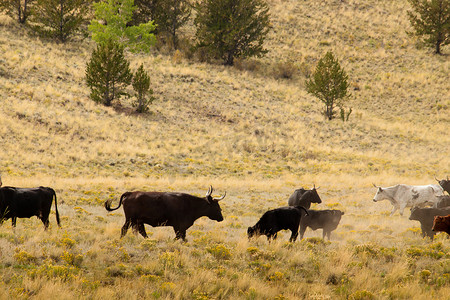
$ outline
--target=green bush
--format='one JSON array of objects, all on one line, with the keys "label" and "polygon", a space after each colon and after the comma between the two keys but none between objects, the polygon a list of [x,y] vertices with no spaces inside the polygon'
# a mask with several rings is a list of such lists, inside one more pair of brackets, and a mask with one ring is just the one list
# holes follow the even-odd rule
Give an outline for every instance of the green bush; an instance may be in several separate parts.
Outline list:
[{"label": "green bush", "polygon": [[218,244],[220,245],[215,245],[217,246],[207,248],[206,250],[217,259],[222,259],[227,260],[231,258],[231,250],[222,244]]}]

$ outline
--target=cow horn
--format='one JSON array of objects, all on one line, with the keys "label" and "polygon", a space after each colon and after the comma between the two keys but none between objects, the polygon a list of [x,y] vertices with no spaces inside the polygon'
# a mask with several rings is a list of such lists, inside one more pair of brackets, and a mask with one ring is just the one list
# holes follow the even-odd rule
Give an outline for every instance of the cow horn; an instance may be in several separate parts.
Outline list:
[{"label": "cow horn", "polygon": [[225,198],[226,194],[226,190],[223,195],[224,196],[222,196],[213,200],[218,201],[219,201]]},{"label": "cow horn", "polygon": [[377,186],[373,183],[372,183],[375,188],[382,188],[378,186]]},{"label": "cow horn", "polygon": [[435,177],[437,176],[434,177],[436,181],[440,182],[440,180]]},{"label": "cow horn", "polygon": [[210,195],[211,197],[212,191],[213,193],[213,188],[211,184],[210,186],[207,193],[206,192],[206,197],[207,199]]}]

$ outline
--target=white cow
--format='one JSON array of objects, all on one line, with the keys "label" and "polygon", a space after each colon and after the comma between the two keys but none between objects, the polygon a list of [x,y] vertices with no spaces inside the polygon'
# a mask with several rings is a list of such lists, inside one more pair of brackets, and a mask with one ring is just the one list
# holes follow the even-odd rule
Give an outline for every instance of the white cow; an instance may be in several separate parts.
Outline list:
[{"label": "white cow", "polygon": [[415,186],[400,184],[394,186],[382,188],[383,187],[377,187],[374,183],[374,186],[378,189],[373,199],[374,202],[385,200],[389,200],[393,206],[393,209],[390,215],[392,216],[398,209],[401,216],[406,207],[423,207],[429,205],[433,205],[438,202],[439,198],[437,196],[443,195],[443,188],[439,185],[434,184],[428,185]]}]

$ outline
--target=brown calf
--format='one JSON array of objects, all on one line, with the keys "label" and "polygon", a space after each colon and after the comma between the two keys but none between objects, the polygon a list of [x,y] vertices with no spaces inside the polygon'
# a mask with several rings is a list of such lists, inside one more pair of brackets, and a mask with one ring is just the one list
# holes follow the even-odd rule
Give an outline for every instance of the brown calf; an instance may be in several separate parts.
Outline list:
[{"label": "brown calf", "polygon": [[432,230],[433,231],[441,231],[445,232],[450,235],[450,215],[446,215],[448,216],[435,216],[433,225]]}]

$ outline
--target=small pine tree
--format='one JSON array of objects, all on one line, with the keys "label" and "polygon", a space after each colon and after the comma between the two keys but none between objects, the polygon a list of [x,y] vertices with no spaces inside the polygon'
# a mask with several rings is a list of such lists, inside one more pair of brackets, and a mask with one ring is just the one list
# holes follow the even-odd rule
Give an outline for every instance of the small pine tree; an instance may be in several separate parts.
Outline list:
[{"label": "small pine tree", "polygon": [[17,18],[18,23],[24,24],[29,16],[30,14],[30,6],[28,5],[32,4],[33,0],[1,0],[0,3],[0,11],[5,11],[7,15],[8,15],[14,19]]},{"label": "small pine tree", "polygon": [[414,11],[407,11],[412,26],[415,30],[415,33],[411,33],[419,36],[423,36],[426,43],[435,47],[435,54],[441,54],[441,46],[450,44],[450,0],[408,0]]},{"label": "small pine tree", "polygon": [[[331,52],[327,52],[325,56],[321,59],[319,61],[312,78],[306,81],[306,88],[307,92],[315,96],[326,105],[326,109],[325,114],[328,119],[332,120],[335,114],[334,108],[337,106],[341,108],[341,112],[343,112],[343,99],[349,95],[348,92],[349,83],[348,85],[348,77],[346,73],[341,67],[337,59],[336,60]],[[351,111],[350,109],[347,119]]]},{"label": "small pine tree", "polygon": [[198,2],[195,8],[197,15],[194,21],[196,28],[196,35],[198,42],[197,47],[206,49],[217,58],[223,59],[225,65],[233,65],[235,57],[244,57],[261,56],[268,51],[262,46],[270,28],[269,13],[269,9],[264,0],[205,0],[202,2]]},{"label": "small pine tree", "polygon": [[49,37],[57,39],[61,42],[66,42],[69,37],[80,30],[81,26],[86,20],[86,15],[88,11],[88,3],[84,0],[37,0],[34,6],[34,12],[30,18],[31,28],[42,36]]},{"label": "small pine tree", "polygon": [[92,39],[98,43],[101,43],[110,40],[112,40],[126,47],[135,52],[142,51],[146,52],[150,51],[150,47],[155,44],[155,37],[153,33],[155,26],[152,21],[134,26],[127,26],[132,20],[133,12],[136,8],[133,4],[134,0],[103,0],[93,4],[95,11],[95,18],[93,19],[88,27],[92,34]]},{"label": "small pine tree", "polygon": [[113,41],[108,41],[99,44],[93,52],[92,56],[86,67],[86,81],[91,90],[90,98],[98,103],[101,103],[107,106],[112,106],[112,101],[123,95],[127,95],[124,92],[125,87],[131,83],[132,78],[132,74],[129,66],[129,62],[125,59],[123,46],[120,45]]},{"label": "small pine tree", "polygon": [[156,99],[152,96],[154,91],[150,88],[150,78],[144,68],[142,63],[135,73],[133,77],[132,84],[133,88],[136,93],[137,101],[133,104],[137,107],[136,112],[142,113],[148,111],[148,106]]}]

